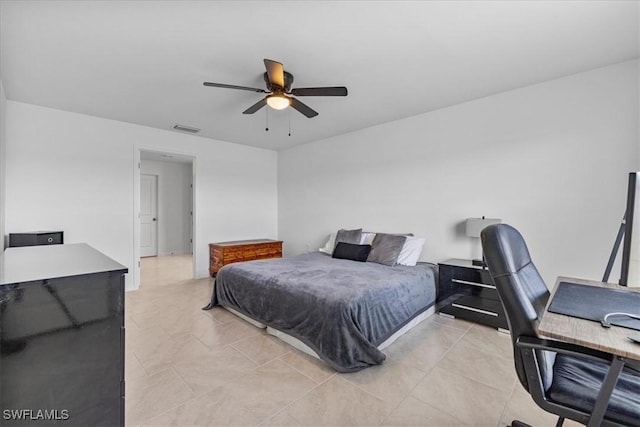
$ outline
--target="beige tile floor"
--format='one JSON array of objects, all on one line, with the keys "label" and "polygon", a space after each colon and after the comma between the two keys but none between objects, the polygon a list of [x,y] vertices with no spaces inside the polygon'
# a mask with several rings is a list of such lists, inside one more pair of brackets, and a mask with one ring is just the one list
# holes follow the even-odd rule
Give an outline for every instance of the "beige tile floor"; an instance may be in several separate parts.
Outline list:
[{"label": "beige tile floor", "polygon": [[[383,365],[350,374],[337,373],[320,362],[296,350],[219,308],[206,312],[200,309],[208,302],[213,284],[211,279],[192,280],[191,256],[149,257],[141,260],[141,290],[126,293],[126,422],[128,426],[310,426],[314,425],[413,426],[505,426],[515,417],[534,426],[554,426],[556,418],[539,409],[517,381],[513,367],[509,337],[484,326],[434,315],[402,337],[386,350],[387,359]],[[565,422],[565,426],[576,426],[571,422]]]}]

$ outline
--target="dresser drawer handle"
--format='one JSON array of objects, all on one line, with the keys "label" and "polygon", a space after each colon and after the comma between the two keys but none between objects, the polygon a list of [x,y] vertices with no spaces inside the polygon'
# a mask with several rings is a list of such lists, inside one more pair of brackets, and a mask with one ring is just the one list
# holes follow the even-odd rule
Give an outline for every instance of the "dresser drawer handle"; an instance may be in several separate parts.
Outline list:
[{"label": "dresser drawer handle", "polygon": [[452,279],[452,282],[469,285],[486,288],[491,289],[496,289],[495,285],[490,285],[473,282],[457,279],[453,278],[455,279]]},{"label": "dresser drawer handle", "polygon": [[498,317],[498,314],[493,312],[488,311],[472,307],[470,307],[462,305],[456,303],[452,303],[451,306],[453,307],[462,309],[488,315],[495,317]]}]

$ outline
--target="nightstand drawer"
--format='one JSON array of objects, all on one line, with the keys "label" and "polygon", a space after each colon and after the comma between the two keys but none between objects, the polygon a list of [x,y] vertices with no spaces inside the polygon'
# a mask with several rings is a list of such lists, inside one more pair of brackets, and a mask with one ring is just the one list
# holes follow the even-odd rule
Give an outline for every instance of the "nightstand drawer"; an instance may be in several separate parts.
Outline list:
[{"label": "nightstand drawer", "polygon": [[502,312],[501,302],[490,299],[467,295],[462,295],[450,304],[451,307],[460,310],[472,311],[472,312],[494,317],[500,317]]},{"label": "nightstand drawer", "polygon": [[488,271],[481,267],[472,265],[471,261],[452,259],[439,264],[438,303],[439,311],[446,314],[506,330],[508,326],[502,305],[499,296]]},{"label": "nightstand drawer", "polygon": [[454,293],[458,293],[471,294],[500,301],[499,297],[490,277],[489,272],[476,267],[463,267],[454,265],[442,264],[439,264],[439,299],[445,298]]},{"label": "nightstand drawer", "polygon": [[450,273],[453,280],[454,279],[474,283],[484,283],[483,278],[485,282],[487,280],[483,277],[480,269],[458,267],[454,266],[442,265],[441,268],[450,269]]},{"label": "nightstand drawer", "polygon": [[507,330],[508,326],[501,303],[495,300],[466,295],[455,295],[447,301],[447,305],[439,306],[439,312],[444,313],[449,315],[501,329]]},{"label": "nightstand drawer", "polygon": [[487,287],[483,286],[492,286],[490,285],[479,286],[483,284],[474,284],[454,282],[453,281],[447,286],[442,285],[451,291],[445,296],[447,297],[453,294],[456,294],[461,296],[465,295],[488,299],[499,302],[499,297],[495,288]]},{"label": "nightstand drawer", "polygon": [[471,286],[478,288],[489,289],[494,290],[496,289],[495,285],[473,282],[460,279],[452,278],[452,282],[457,284]]}]

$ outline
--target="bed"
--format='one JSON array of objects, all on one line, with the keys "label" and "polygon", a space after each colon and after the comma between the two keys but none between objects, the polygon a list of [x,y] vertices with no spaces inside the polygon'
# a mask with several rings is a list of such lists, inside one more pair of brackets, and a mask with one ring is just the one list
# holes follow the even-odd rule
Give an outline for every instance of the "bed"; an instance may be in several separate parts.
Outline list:
[{"label": "bed", "polygon": [[433,312],[435,297],[436,266],[429,263],[418,263],[414,266],[397,265],[392,267],[375,263],[338,259],[319,252],[284,258],[246,262],[227,265],[218,272],[209,308],[220,305],[258,326],[268,327],[268,331],[290,343],[300,342],[331,367],[340,372],[352,372],[383,363],[385,356],[380,350],[401,333]]}]

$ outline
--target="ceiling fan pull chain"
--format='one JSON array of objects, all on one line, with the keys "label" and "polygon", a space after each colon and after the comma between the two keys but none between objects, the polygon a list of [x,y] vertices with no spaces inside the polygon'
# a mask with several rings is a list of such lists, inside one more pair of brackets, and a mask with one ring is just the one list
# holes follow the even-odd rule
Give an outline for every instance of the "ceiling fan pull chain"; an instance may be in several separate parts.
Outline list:
[{"label": "ceiling fan pull chain", "polygon": [[266,126],[265,131],[269,131],[268,122],[269,116],[268,112],[268,108],[264,111],[266,111]]},{"label": "ceiling fan pull chain", "polygon": [[291,110],[290,108],[288,112],[289,120],[289,131],[288,135],[290,138],[291,134]]}]

